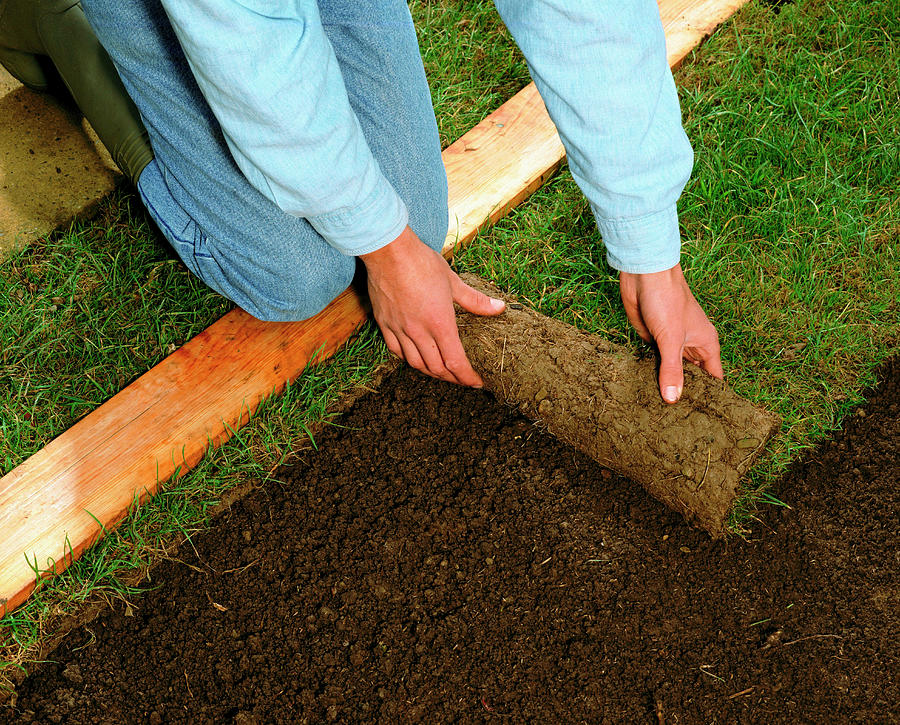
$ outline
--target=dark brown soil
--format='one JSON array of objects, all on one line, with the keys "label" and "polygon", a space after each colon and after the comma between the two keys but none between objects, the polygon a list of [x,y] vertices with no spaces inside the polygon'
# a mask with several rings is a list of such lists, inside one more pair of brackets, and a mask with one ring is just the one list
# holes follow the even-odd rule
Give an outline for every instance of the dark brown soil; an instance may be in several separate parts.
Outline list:
[{"label": "dark brown soil", "polygon": [[154,590],[137,600],[132,612],[111,611],[70,636],[51,662],[38,670],[19,688],[17,710],[0,714],[0,722],[366,722],[861,723],[899,723],[900,589],[898,585],[898,478],[900,467],[900,365],[893,361],[863,414],[850,418],[844,431],[791,472],[778,492],[793,508],[763,510],[752,539],[713,542],[631,484],[549,438],[487,395],[428,381],[405,371],[394,376],[318,439],[319,448],[274,484],[240,501],[209,531],[180,548],[179,558],[153,570]]}]

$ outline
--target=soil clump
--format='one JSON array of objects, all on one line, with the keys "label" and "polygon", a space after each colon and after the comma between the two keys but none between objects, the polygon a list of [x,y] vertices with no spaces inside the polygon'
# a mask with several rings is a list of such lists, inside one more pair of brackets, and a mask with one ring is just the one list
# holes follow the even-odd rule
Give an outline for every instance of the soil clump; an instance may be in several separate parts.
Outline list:
[{"label": "soil clump", "polygon": [[119,605],[74,634],[19,687],[15,709],[0,710],[0,723],[212,722],[223,723],[311,722],[772,723],[887,723],[900,721],[897,661],[900,644],[897,525],[900,466],[900,366],[896,359],[880,371],[884,382],[841,433],[792,469],[777,492],[792,508],[765,508],[750,540],[712,541],[631,483],[553,439],[487,394],[439,384],[403,369],[317,438],[318,449],[280,472],[281,485],[269,484],[236,503],[210,531],[193,536],[173,559],[152,570],[152,587],[126,611]]}]

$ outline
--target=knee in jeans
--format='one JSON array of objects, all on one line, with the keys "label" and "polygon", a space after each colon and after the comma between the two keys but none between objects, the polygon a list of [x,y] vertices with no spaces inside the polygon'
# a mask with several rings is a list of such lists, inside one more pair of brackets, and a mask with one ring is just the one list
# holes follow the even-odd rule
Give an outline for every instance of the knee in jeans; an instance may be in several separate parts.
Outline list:
[{"label": "knee in jeans", "polygon": [[286,278],[278,285],[278,289],[248,294],[245,301],[234,300],[249,313],[258,319],[265,321],[284,322],[305,320],[319,313],[349,286],[353,278],[355,265],[351,263],[318,278],[305,280],[300,277]]}]

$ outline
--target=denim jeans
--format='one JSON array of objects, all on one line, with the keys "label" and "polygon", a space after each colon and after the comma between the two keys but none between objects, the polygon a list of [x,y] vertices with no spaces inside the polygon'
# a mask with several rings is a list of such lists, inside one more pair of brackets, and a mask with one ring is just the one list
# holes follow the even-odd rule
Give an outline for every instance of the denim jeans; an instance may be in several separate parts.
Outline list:
[{"label": "denim jeans", "polygon": [[[155,156],[140,176],[138,190],[147,210],[189,269],[211,287],[259,319],[275,321],[301,320],[316,314],[350,284],[358,262],[330,247],[306,220],[287,214],[251,186],[233,160],[219,126],[198,87],[159,0],[81,0],[88,20],[112,59],[147,128]],[[430,247],[440,251],[448,228],[447,181],[441,157],[438,133],[412,20],[404,0],[319,0],[320,14],[341,69],[350,102],[369,145],[382,170],[409,209],[411,229]]]}]

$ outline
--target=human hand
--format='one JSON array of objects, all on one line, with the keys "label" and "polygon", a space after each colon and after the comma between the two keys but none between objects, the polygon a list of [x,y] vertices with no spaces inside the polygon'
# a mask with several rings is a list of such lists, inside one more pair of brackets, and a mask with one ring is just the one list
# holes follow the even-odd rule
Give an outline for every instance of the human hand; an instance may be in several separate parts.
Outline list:
[{"label": "human hand", "polygon": [[679,264],[662,272],[647,274],[620,273],[620,293],[628,319],[643,339],[648,342],[655,340],[660,353],[659,387],[663,399],[668,403],[674,403],[680,398],[684,384],[682,358],[694,363],[716,378],[723,379],[718,334],[689,289]]},{"label": "human hand", "polygon": [[497,315],[505,309],[504,301],[489,297],[465,284],[441,256],[427,246],[407,227],[397,239],[379,250],[360,256],[368,272],[368,289],[376,320],[391,352],[422,372],[439,379],[473,387],[482,387],[483,381],[471,366],[461,344],[455,317],[454,302],[470,312],[480,315]]}]

